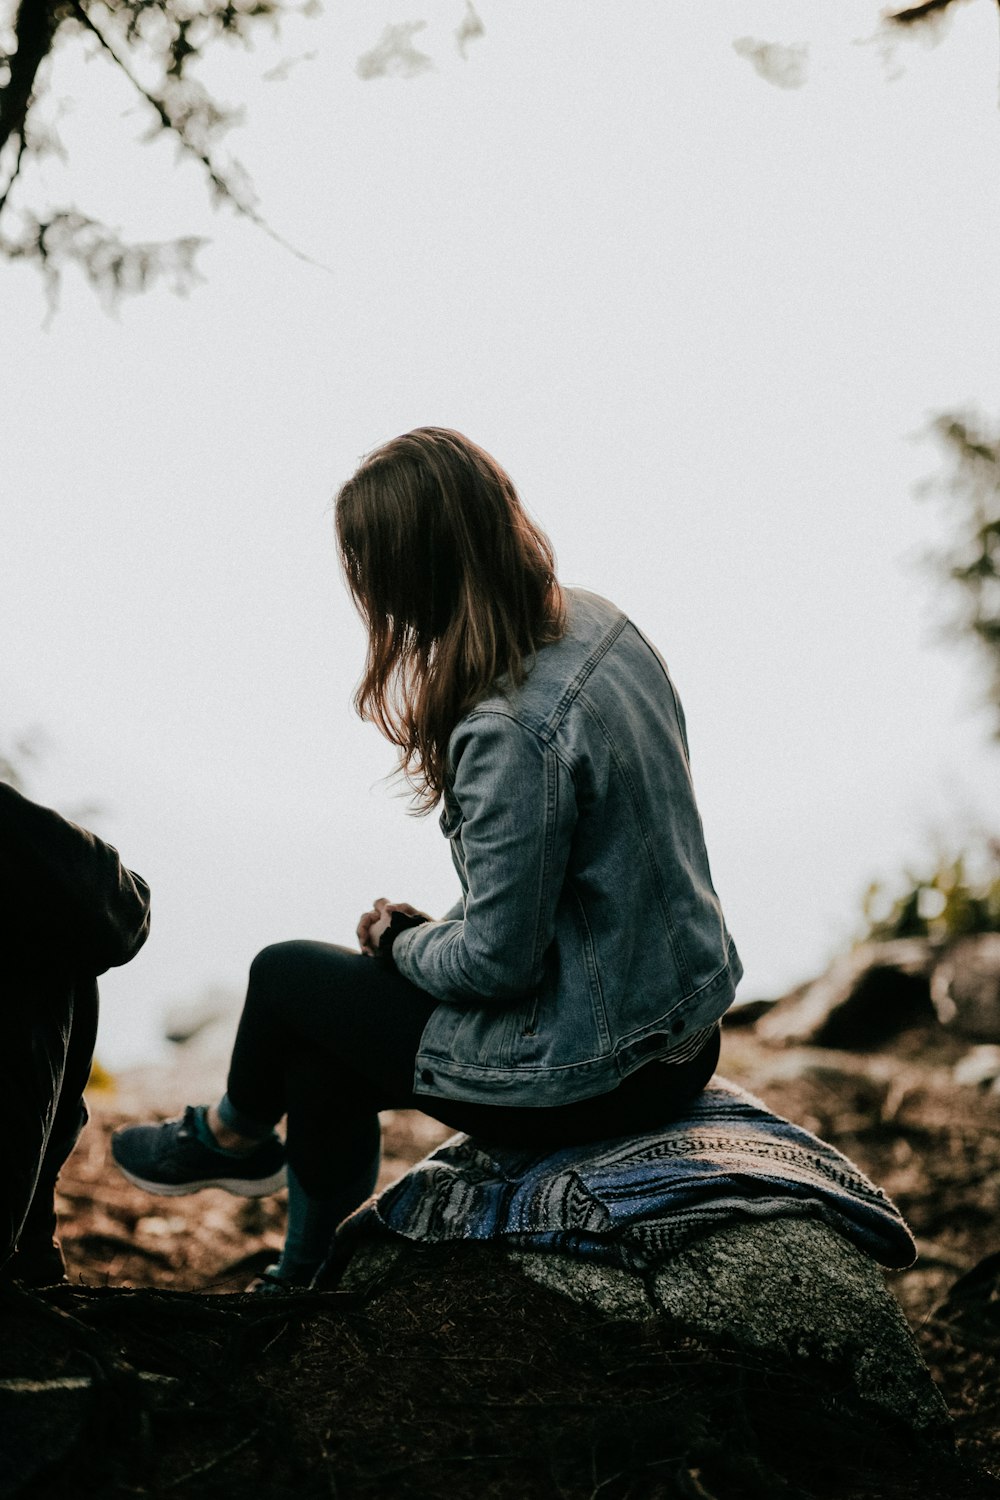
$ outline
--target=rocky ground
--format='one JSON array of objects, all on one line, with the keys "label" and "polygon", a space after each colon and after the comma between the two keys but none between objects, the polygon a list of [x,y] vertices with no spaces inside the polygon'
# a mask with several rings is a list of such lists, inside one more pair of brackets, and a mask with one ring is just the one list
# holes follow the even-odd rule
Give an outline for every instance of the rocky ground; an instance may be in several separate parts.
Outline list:
[{"label": "rocky ground", "polygon": [[[258,1304],[238,1325],[227,1315],[249,1305],[242,1298],[140,1303],[80,1289],[50,1298],[50,1314],[74,1319],[50,1333],[58,1346],[83,1360],[95,1325],[116,1326],[117,1348],[133,1362],[204,1388],[247,1343],[273,1399],[289,1372],[305,1378],[314,1405],[280,1415],[272,1399],[261,1419],[246,1388],[205,1452],[192,1438],[157,1476],[156,1492],[230,1496],[251,1482],[261,1494],[512,1496],[699,1497],[776,1494],[838,1497],[1000,1494],[989,1475],[1000,1471],[1000,1094],[985,1084],[955,1082],[969,1045],[923,1022],[904,1029],[881,1047],[858,1052],[768,1043],[748,1024],[727,1029],[720,1071],[761,1096],[769,1105],[835,1143],[891,1194],[906,1215],[921,1248],[918,1264],[890,1279],[953,1416],[965,1471],[917,1480],[901,1460],[898,1489],[886,1478],[839,1477],[832,1455],[844,1450],[845,1433],[812,1433],[796,1467],[756,1476],[745,1455],[737,1474],[727,1471],[723,1448],[700,1469],[679,1456],[672,1469],[660,1450],[638,1477],[634,1466],[667,1394],[701,1378],[698,1352],[663,1351],[606,1330],[597,1343],[584,1310],[559,1311],[497,1269],[468,1326],[456,1326],[453,1275],[428,1272],[419,1288],[391,1291],[374,1317],[330,1301],[313,1317],[307,1300],[281,1317]],[[60,1180],[63,1238],[72,1285],[236,1294],[281,1245],[283,1198],[246,1202],[212,1190],[189,1198],[154,1198],[130,1187],[109,1164],[108,1135],[122,1121],[173,1111],[212,1080],[185,1078],[183,1068],[128,1079],[91,1095],[92,1123]],[[383,1186],[448,1134],[421,1115],[386,1115]],[[282,1420],[305,1423],[301,1439],[313,1456],[301,1471],[277,1464],[262,1481],[261,1432]],[[580,1469],[580,1445],[540,1449],[531,1424],[544,1408],[550,1437],[555,1409],[565,1445],[585,1411],[592,1473]],[[728,1430],[742,1401],[759,1401],[759,1382],[745,1369],[713,1397]],[[88,1481],[79,1492],[109,1497],[149,1493],[128,1465]],[[432,1442],[414,1415],[431,1382],[449,1418]],[[39,1369],[51,1374],[52,1352],[34,1322],[31,1343]],[[768,1409],[794,1408],[795,1394],[772,1386]],[[30,1492],[51,1500],[65,1492],[37,1481]],[[203,1396],[185,1421],[206,1420]],[[590,1355],[581,1363],[579,1344],[588,1335]]]}]

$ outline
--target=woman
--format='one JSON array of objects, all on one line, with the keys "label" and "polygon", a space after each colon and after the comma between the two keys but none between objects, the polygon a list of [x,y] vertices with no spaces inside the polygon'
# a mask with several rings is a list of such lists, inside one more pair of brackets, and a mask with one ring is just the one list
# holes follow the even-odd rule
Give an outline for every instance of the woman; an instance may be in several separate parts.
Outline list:
[{"label": "woman", "polygon": [[[588,593],[559,587],[548,540],[527,516],[507,475],[488,454],[457,432],[426,427],[397,438],[371,454],[338,494],[335,525],[347,581],[369,632],[368,655],[355,706],[394,744],[421,809],[442,805],[441,822],[461,885],[461,899],[440,921],[380,898],[358,923],[359,953],[312,941],[269,946],[254,961],[223,1100],[162,1125],[129,1127],[115,1137],[114,1158],[133,1182],[153,1192],[175,1194],[213,1185],[252,1197],[281,1186],[287,1158],[290,1228],[272,1284],[306,1285],[326,1256],[333,1229],[374,1190],[379,1161],[379,1110],[416,1107],[450,1126],[498,1143],[554,1147],[653,1128],[680,1111],[709,1080],[718,1060],[720,1018],[731,1002],[742,969],[713,888],[690,776],[683,713],[664,663],[634,625],[613,604]],[[286,1116],[285,1146],[273,1129]]]}]

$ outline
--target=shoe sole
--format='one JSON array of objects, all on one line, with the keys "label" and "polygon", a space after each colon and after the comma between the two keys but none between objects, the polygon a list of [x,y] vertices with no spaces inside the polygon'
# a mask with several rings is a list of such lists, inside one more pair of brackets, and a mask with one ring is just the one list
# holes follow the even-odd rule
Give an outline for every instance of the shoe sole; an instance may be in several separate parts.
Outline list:
[{"label": "shoe sole", "polygon": [[255,1198],[269,1195],[279,1191],[287,1185],[287,1171],[284,1166],[270,1177],[252,1180],[220,1177],[177,1184],[156,1183],[142,1178],[117,1163],[118,1169],[132,1184],[149,1193],[158,1196],[181,1196],[209,1188],[218,1188],[236,1196]]}]

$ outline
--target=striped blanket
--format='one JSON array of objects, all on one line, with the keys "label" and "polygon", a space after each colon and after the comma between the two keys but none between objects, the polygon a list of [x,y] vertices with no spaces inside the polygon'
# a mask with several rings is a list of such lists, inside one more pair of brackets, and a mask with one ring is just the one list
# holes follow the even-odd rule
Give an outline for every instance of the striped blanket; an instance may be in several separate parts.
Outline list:
[{"label": "striped blanket", "polygon": [[339,1233],[335,1259],[349,1253],[358,1236],[389,1235],[425,1242],[496,1241],[538,1251],[557,1250],[638,1272],[653,1269],[693,1239],[742,1219],[811,1215],[819,1219],[888,1268],[912,1265],[917,1250],[897,1207],[848,1158],[806,1130],[777,1115],[746,1091],[717,1077],[683,1115],[654,1132],[540,1153],[529,1149],[496,1147],[464,1135],[454,1136],[346,1222]]}]

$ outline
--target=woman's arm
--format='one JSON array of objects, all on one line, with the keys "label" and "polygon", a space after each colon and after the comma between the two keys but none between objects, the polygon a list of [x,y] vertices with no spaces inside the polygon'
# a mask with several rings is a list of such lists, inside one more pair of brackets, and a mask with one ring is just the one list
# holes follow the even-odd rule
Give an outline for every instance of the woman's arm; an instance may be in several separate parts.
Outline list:
[{"label": "woman's arm", "polygon": [[417,927],[398,935],[392,951],[397,968],[414,983],[444,1001],[513,1000],[531,992],[542,980],[545,954],[554,936],[556,909],[564,881],[577,814],[575,791],[570,773],[550,744],[509,716],[493,711],[471,716],[452,746],[455,768],[453,794],[462,816],[458,830],[467,891],[463,916]]},{"label": "woman's arm", "polygon": [[22,960],[52,962],[97,975],[132,958],[147,938],[149,922],[149,891],[146,883],[123,866],[116,851],[95,836],[0,782],[0,922],[4,952],[18,955]]}]

